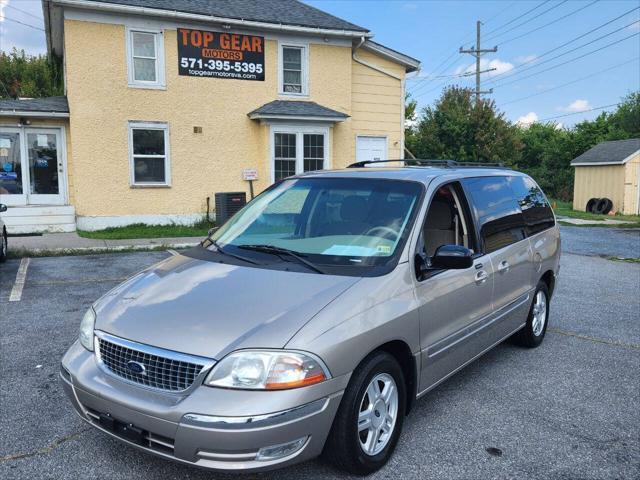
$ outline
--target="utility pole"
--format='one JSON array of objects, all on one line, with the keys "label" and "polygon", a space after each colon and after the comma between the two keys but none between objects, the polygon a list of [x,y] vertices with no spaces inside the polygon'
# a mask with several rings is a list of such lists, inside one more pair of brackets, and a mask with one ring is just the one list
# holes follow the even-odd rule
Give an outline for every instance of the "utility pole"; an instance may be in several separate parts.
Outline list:
[{"label": "utility pole", "polygon": [[467,53],[473,55],[476,59],[476,69],[475,73],[476,79],[475,97],[476,101],[476,107],[479,103],[481,94],[490,94],[494,92],[492,88],[487,91],[481,91],[481,74],[497,69],[493,68],[481,71],[480,66],[480,60],[483,53],[493,53],[497,52],[497,45],[490,49],[481,49],[481,21],[477,20],[477,25],[476,46],[469,49],[464,49],[460,46],[459,53]]}]

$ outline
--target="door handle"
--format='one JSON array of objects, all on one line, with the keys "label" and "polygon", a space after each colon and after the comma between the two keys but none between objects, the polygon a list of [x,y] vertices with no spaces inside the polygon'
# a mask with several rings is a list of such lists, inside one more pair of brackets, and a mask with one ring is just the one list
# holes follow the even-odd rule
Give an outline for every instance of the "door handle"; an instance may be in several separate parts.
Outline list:
[{"label": "door handle", "polygon": [[508,272],[510,268],[510,264],[505,260],[504,260],[500,262],[498,266],[498,270],[500,273],[504,273]]},{"label": "door handle", "polygon": [[475,280],[476,284],[482,284],[487,281],[488,276],[487,272],[483,270],[479,271],[478,271],[475,276]]}]

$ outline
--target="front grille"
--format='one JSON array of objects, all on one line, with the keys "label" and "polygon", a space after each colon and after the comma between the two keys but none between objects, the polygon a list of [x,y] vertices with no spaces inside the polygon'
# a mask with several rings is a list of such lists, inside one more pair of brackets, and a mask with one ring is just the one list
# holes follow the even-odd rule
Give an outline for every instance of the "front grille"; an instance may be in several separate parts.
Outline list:
[{"label": "front grille", "polygon": [[[98,356],[103,365],[112,373],[129,381],[153,388],[174,392],[185,390],[191,386],[204,368],[204,364],[198,364],[158,355],[124,346],[98,337]],[[130,362],[135,362],[145,367],[143,373],[134,372],[129,366]]]}]

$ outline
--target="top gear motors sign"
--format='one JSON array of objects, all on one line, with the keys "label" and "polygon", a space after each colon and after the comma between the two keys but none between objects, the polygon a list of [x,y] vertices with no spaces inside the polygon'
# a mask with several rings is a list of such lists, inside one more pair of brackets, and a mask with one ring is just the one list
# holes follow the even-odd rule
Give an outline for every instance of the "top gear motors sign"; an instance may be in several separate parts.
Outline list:
[{"label": "top gear motors sign", "polygon": [[264,59],[264,37],[223,32],[216,32],[178,28],[178,43],[179,75],[186,76],[225,78],[244,80],[264,81],[265,76]]}]

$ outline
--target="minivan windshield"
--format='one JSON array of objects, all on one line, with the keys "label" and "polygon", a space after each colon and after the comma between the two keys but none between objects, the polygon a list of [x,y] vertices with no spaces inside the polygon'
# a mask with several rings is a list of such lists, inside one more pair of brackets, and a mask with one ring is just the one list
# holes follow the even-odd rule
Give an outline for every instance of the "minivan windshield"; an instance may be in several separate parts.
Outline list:
[{"label": "minivan windshield", "polygon": [[259,252],[279,256],[295,254],[313,263],[322,265],[369,266],[383,265],[399,253],[405,241],[423,190],[422,185],[416,182],[382,179],[358,178],[317,178],[294,178],[282,181],[260,195],[246,206],[211,236],[204,246],[246,256]]}]

